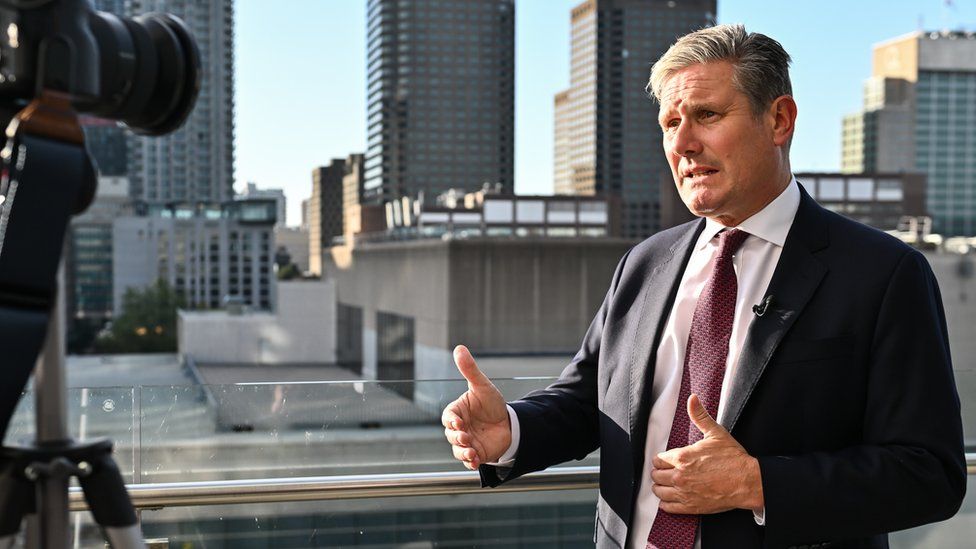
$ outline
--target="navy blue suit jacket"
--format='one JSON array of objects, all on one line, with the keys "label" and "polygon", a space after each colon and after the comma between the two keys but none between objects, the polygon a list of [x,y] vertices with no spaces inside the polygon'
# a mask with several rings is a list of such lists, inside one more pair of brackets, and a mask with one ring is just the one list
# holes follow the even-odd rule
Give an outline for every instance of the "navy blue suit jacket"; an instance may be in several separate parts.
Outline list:
[{"label": "navy blue suit jacket", "polygon": [[[738,510],[703,516],[701,524],[702,547],[887,547],[887,532],[948,518],[958,510],[965,492],[966,472],[959,401],[952,372],[943,307],[936,280],[922,254],[894,238],[826,210],[804,193],[766,295],[774,297],[767,313],[752,320],[720,423],[760,462],[767,526],[756,526],[750,511]],[[656,350],[690,252],[705,223],[698,220],[657,234],[632,248],[620,261],[603,304],[593,320],[574,359],[554,384],[511,404],[519,417],[522,439],[514,465],[506,480],[600,450],[600,488],[595,537],[598,547],[624,547],[631,522],[642,469]],[[490,486],[501,483],[493,467],[481,466],[483,483]]]}]

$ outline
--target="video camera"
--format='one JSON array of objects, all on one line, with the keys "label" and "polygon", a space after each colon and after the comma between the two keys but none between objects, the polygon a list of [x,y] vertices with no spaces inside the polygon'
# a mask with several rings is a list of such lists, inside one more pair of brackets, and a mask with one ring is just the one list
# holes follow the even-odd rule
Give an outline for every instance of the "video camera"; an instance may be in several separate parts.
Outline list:
[{"label": "video camera", "polygon": [[[23,150],[13,134],[27,122],[32,133],[62,144],[84,141],[74,111],[122,122],[128,129],[143,135],[161,135],[176,130],[190,114],[199,91],[201,75],[199,49],[185,24],[173,15],[155,13],[128,18],[94,10],[88,0],[0,0],[0,127],[7,126],[7,145],[0,157],[8,167],[0,177],[0,309],[6,301],[22,306],[49,308],[53,300],[55,275],[67,220],[58,206],[72,190],[71,183],[49,181],[34,183],[32,187],[50,185],[50,192],[33,204],[26,204],[24,183],[23,163],[14,158]],[[7,360],[0,396],[0,437],[5,429],[34,362],[18,363],[16,374]],[[78,171],[79,185],[67,206],[69,215],[85,210],[95,193],[95,172],[86,154]],[[49,217],[54,226],[38,228],[38,221]],[[45,265],[43,274],[32,265],[39,261]],[[29,354],[36,356],[41,342],[36,342]],[[27,117],[7,125],[20,112]]]},{"label": "video camera", "polygon": [[7,104],[28,101],[39,96],[43,89],[67,94],[75,110],[103,118],[121,121],[134,132],[147,135],[162,135],[173,131],[181,125],[193,108],[200,86],[200,54],[190,31],[182,21],[172,15],[155,13],[128,18],[94,10],[87,0],[0,0],[0,101]]},{"label": "video camera", "polygon": [[[95,10],[88,0],[0,0],[0,128],[6,128],[6,142],[0,153],[0,409],[0,437],[1,441],[46,338],[59,333],[57,274],[68,219],[87,208],[94,196],[97,182],[95,166],[86,150],[78,113],[118,121],[137,134],[156,136],[172,132],[183,124],[195,104],[201,81],[200,53],[186,25],[173,15],[154,13],[129,18]],[[66,433],[63,402],[65,398],[61,360],[47,361],[47,351],[42,372],[37,374],[38,441],[31,447],[0,448],[0,548],[12,543],[23,516],[39,511],[41,546],[61,547],[67,538],[67,481],[77,475],[95,519],[103,527],[113,547],[142,547],[138,523],[117,468],[111,458],[111,441],[75,442]],[[35,483],[43,496],[35,502]]]}]

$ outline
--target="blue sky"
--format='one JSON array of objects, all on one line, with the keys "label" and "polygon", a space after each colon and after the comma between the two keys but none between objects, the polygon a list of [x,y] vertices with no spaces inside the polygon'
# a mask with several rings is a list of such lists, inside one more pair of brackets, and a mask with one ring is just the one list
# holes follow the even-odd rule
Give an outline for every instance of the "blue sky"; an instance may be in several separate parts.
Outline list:
[{"label": "blue sky", "polygon": [[[261,0],[238,0],[235,5],[236,145],[236,188],[252,180],[262,187],[284,188],[288,199],[288,222],[298,225],[300,201],[311,194],[311,169],[365,148],[365,0],[287,0],[271,3]],[[945,28],[976,30],[976,0],[908,0],[845,0],[797,1],[719,0],[719,23],[743,22],[749,30],[765,33],[779,40],[793,57],[792,80],[799,108],[798,127],[791,152],[795,171],[839,169],[841,117],[860,108],[862,82],[870,73],[871,44],[915,30],[921,25],[926,31]],[[516,0],[516,192],[545,195],[552,192],[552,95],[568,86],[569,38],[569,12],[580,0]]]}]

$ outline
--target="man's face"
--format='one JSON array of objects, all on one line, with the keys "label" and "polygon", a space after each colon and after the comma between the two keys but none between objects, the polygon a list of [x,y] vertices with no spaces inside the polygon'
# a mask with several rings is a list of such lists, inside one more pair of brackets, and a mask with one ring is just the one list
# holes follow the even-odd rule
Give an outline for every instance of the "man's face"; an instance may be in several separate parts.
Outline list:
[{"label": "man's face", "polygon": [[739,224],[771,201],[783,189],[781,150],[774,141],[773,128],[775,117],[767,112],[757,116],[752,111],[747,97],[732,84],[733,66],[728,62],[712,62],[690,66],[675,73],[665,84],[661,98],[659,121],[663,131],[663,146],[682,200],[693,214],[712,218],[728,226]]}]

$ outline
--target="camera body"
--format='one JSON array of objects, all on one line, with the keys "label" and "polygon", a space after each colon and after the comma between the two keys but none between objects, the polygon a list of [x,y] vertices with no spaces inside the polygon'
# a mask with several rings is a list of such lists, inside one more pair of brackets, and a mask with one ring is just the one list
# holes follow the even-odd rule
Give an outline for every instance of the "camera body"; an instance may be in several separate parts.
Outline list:
[{"label": "camera body", "polygon": [[121,122],[134,132],[146,135],[164,135],[180,127],[192,109],[199,91],[201,75],[199,50],[186,25],[173,15],[154,13],[128,18],[94,10],[88,0],[0,0],[0,105],[8,106],[22,104],[46,91],[68,95],[76,111]]}]

